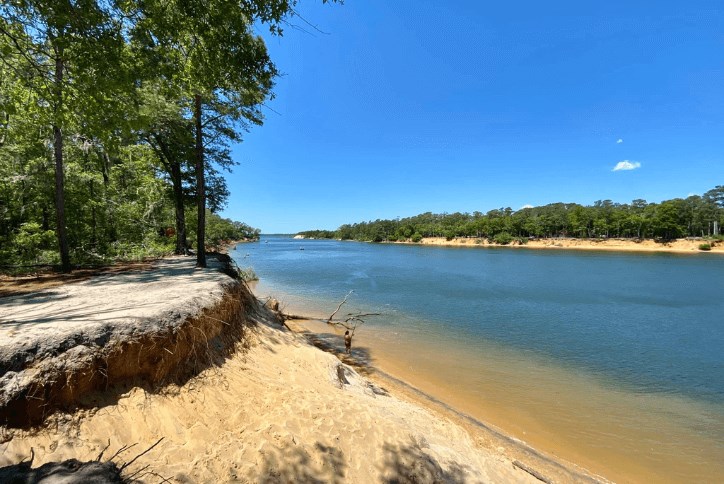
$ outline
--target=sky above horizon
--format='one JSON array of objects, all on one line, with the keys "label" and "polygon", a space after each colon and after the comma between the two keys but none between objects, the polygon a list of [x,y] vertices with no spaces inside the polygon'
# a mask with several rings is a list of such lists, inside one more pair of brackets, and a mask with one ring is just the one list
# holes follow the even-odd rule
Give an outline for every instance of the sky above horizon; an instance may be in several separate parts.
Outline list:
[{"label": "sky above horizon", "polygon": [[587,205],[606,198],[623,204],[639,198],[652,202],[698,194],[724,183],[724,1],[542,2],[525,0],[509,2],[406,0],[346,0],[343,5],[322,5],[320,0],[301,0],[300,17],[293,18],[280,39],[259,28],[283,77],[277,78],[275,99],[267,102],[264,126],[253,128],[231,152],[238,165],[226,178],[232,195],[222,215],[260,228],[263,233],[291,233],[313,229],[335,229],[345,223],[410,216],[426,212],[467,212],[571,202]]}]

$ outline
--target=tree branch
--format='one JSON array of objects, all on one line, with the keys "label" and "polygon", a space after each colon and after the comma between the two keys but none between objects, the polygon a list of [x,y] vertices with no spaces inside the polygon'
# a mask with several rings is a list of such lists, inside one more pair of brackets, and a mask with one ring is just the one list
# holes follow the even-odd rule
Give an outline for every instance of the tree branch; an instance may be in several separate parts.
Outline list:
[{"label": "tree branch", "polygon": [[339,304],[335,311],[330,315],[327,321],[328,324],[332,324],[332,320],[333,318],[340,309],[346,302],[348,298],[348,297],[355,291],[351,290],[349,292]]}]

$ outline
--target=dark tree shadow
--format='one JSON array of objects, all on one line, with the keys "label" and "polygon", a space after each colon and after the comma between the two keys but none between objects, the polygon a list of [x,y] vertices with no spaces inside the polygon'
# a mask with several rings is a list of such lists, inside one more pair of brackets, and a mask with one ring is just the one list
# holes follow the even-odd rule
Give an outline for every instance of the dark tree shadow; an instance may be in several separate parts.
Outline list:
[{"label": "dark tree shadow", "polygon": [[254,480],[262,484],[285,483],[295,483],[332,484],[345,482],[345,474],[346,468],[343,452],[336,448],[317,442],[314,447],[314,451],[319,460],[318,464],[307,451],[299,447],[286,447],[266,456],[261,474]]},{"label": "dark tree shadow", "polygon": [[454,462],[447,464],[447,469],[443,468],[438,461],[426,453],[423,448],[426,444],[421,444],[413,441],[409,446],[385,444],[383,448],[385,455],[385,460],[382,470],[382,482],[393,484],[417,484],[440,483],[462,484],[466,482],[465,475],[465,468]]},{"label": "dark tree shadow", "polygon": [[81,462],[75,459],[70,459],[65,461],[47,463],[37,468],[31,468],[31,463],[27,462],[0,468],[0,482],[8,484],[35,484],[55,482],[59,483],[110,484],[132,482],[122,477],[119,468],[112,462]]}]

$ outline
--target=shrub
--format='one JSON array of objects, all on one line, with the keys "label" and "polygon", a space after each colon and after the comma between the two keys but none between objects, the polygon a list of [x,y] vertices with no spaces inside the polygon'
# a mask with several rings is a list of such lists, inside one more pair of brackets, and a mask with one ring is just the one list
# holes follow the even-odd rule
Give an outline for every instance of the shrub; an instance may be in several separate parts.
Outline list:
[{"label": "shrub", "polygon": [[493,237],[493,241],[495,244],[506,245],[513,241],[513,238],[510,234],[506,232],[502,232],[497,234]]},{"label": "shrub", "polygon": [[704,251],[710,251],[711,249],[711,245],[707,243],[703,243],[698,246],[699,250]]},{"label": "shrub", "polygon": [[237,268],[238,273],[240,278],[245,282],[257,281],[259,278],[255,272],[253,268],[249,267],[247,268]]}]

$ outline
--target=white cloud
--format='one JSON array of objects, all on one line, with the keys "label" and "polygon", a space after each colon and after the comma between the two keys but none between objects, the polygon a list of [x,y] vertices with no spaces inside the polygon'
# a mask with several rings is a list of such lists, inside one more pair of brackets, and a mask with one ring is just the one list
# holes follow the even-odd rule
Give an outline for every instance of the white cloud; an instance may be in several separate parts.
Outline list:
[{"label": "white cloud", "polygon": [[633,170],[641,167],[641,162],[634,162],[627,160],[622,161],[618,162],[612,171],[624,171]]},{"label": "white cloud", "polygon": [[529,204],[525,204],[525,205],[521,207],[521,209],[532,208],[533,208],[533,206]]},{"label": "white cloud", "polygon": [[616,142],[618,144],[619,144],[623,143],[623,139],[619,138]]}]

